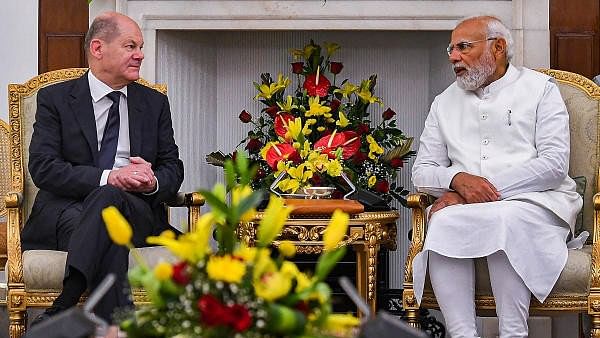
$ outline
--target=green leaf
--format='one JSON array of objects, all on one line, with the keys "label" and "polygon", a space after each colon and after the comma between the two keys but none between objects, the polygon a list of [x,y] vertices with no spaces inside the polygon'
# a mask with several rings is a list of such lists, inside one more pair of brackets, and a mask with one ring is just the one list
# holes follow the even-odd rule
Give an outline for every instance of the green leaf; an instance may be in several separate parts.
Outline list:
[{"label": "green leaf", "polygon": [[324,281],[331,271],[335,266],[340,259],[345,255],[346,251],[346,247],[342,247],[336,249],[332,251],[326,251],[322,253],[318,260],[315,270],[315,277],[320,281]]},{"label": "green leaf", "polygon": [[229,208],[228,207],[226,203],[218,196],[211,191],[205,190],[199,190],[199,191],[205,199],[208,205],[213,209],[223,214],[227,214]]}]

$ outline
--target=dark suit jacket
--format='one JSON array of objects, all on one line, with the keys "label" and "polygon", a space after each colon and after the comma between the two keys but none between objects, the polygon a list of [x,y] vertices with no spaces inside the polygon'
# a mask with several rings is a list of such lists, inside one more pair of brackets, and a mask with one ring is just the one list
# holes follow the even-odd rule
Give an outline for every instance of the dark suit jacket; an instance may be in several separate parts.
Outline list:
[{"label": "dark suit jacket", "polygon": [[[95,120],[87,73],[80,78],[53,85],[39,90],[37,98],[37,109],[32,138],[29,150],[29,171],[34,182],[39,189],[31,214],[22,232],[22,250],[35,249],[53,249],[57,248],[56,227],[60,214],[71,205],[84,200],[87,195],[99,186],[102,169],[98,168],[98,144]],[[127,99],[129,120],[130,156],[140,156],[152,164],[152,168],[159,183],[159,191],[151,195],[139,194],[153,209],[156,222],[153,233],[157,233],[168,227],[166,213],[162,203],[173,198],[178,191],[183,179],[183,166],[178,154],[178,148],[174,141],[170,109],[167,97],[157,91],[136,83],[127,86]]]}]

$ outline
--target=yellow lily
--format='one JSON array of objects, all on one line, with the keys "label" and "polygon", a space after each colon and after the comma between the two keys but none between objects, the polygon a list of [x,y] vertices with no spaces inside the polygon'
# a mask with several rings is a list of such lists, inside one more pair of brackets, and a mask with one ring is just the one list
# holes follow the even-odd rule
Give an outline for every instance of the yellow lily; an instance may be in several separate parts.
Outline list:
[{"label": "yellow lily", "polygon": [[255,281],[254,284],[255,292],[257,296],[269,302],[275,301],[276,300],[287,295],[291,289],[292,283],[292,277],[289,276],[276,271],[275,272],[265,273],[260,279]]},{"label": "yellow lily", "polygon": [[[232,206],[236,206],[245,198],[251,195],[253,191],[251,187],[247,185],[242,186],[238,185],[233,188],[231,192],[231,198]],[[240,217],[240,221],[247,222],[253,219],[256,213],[256,208],[250,208]]]},{"label": "yellow lily", "polygon": [[276,81],[277,86],[281,87],[283,89],[287,87],[291,82],[292,81],[288,78],[290,77],[284,77],[282,73],[279,73],[277,83]]},{"label": "yellow lily", "polygon": [[336,51],[340,49],[340,45],[336,43],[332,43],[326,42],[323,44],[327,52],[327,57],[331,57]]},{"label": "yellow lily", "polygon": [[259,92],[255,97],[255,99],[261,98],[270,99],[272,96],[280,91],[286,87],[280,85],[276,83],[271,83],[270,85],[264,84],[258,85],[257,88]]},{"label": "yellow lily", "polygon": [[368,103],[372,104],[374,103],[378,103],[383,106],[383,104],[382,100],[378,97],[372,95],[372,92],[367,89],[365,89],[360,91],[357,94],[360,99],[363,103]]},{"label": "yellow lily", "polygon": [[330,112],[332,108],[325,106],[321,105],[320,100],[321,99],[318,96],[314,97],[309,97],[308,103],[309,105],[309,110],[305,112],[305,116],[307,117],[314,116],[320,116]]},{"label": "yellow lily", "polygon": [[352,315],[350,314],[329,314],[326,318],[324,325],[324,328],[327,332],[336,336],[345,337],[351,334],[356,327],[360,324],[360,320]]},{"label": "yellow lily", "polygon": [[321,173],[327,171],[330,163],[329,159],[327,154],[321,154],[317,151],[314,151],[310,153],[306,162],[310,168],[314,171],[320,172]]},{"label": "yellow lily", "polygon": [[264,216],[259,225],[257,235],[257,243],[259,247],[265,247],[271,244],[271,243],[281,231],[292,209],[292,208],[285,206],[283,199],[273,196],[272,195],[264,214]]},{"label": "yellow lily", "polygon": [[285,135],[285,139],[288,140],[292,139],[295,140],[299,140],[300,136],[300,135],[304,135],[302,132],[303,129],[302,122],[301,118],[297,117],[292,121],[292,120],[288,121],[287,126],[287,130]]},{"label": "yellow lily", "polygon": [[374,160],[378,157],[376,156],[383,154],[384,150],[376,141],[372,136],[373,135],[367,135],[366,139],[369,144],[369,152],[368,157]]},{"label": "yellow lily", "polygon": [[290,49],[290,53],[292,54],[294,60],[296,60],[304,56],[304,51],[299,49]]},{"label": "yellow lily", "polygon": [[119,245],[131,246],[130,242],[133,234],[132,229],[130,225],[120,212],[115,206],[110,206],[102,210],[102,217],[106,225],[107,230],[110,237],[113,242]]},{"label": "yellow lily", "polygon": [[334,94],[337,93],[341,93],[343,97],[349,99],[349,97],[351,94],[356,92],[359,88],[359,87],[349,82],[346,82],[342,87],[342,88],[334,90]]},{"label": "yellow lily", "polygon": [[293,105],[293,100],[292,96],[288,95],[285,102],[277,102],[277,104],[280,108],[282,111],[291,112],[293,108],[294,109],[298,108],[298,106],[294,104]]},{"label": "yellow lily", "polygon": [[240,283],[246,272],[246,266],[244,262],[229,255],[223,256],[211,256],[207,264],[206,269],[209,279],[231,283]]},{"label": "yellow lily", "polygon": [[345,115],[341,109],[338,113],[339,117],[338,121],[336,121],[336,125],[337,125],[343,128],[349,125],[349,121],[347,117]]},{"label": "yellow lily", "polygon": [[348,227],[349,215],[345,213],[339,209],[336,209],[333,214],[330,221],[323,234],[324,250],[327,251],[335,249],[340,241],[345,237]]},{"label": "yellow lily", "polygon": [[304,58],[308,60],[313,52],[316,48],[316,46],[312,44],[309,44],[305,46],[303,50],[303,54]]}]

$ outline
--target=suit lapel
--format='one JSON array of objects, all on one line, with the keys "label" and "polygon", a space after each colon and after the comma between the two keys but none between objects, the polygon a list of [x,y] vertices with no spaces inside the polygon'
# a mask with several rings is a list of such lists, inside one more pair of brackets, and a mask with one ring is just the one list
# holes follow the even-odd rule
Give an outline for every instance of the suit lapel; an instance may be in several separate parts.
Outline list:
[{"label": "suit lapel", "polygon": [[141,156],[142,144],[143,111],[145,110],[145,104],[141,97],[141,93],[137,84],[133,83],[128,85],[127,92],[128,113],[129,121],[130,151],[130,156]]},{"label": "suit lapel", "polygon": [[84,136],[89,146],[94,161],[97,165],[98,149],[98,142],[95,118],[90,91],[88,79],[88,75],[87,71],[84,75],[77,79],[70,94],[70,106],[73,111],[73,113],[82,130]]}]

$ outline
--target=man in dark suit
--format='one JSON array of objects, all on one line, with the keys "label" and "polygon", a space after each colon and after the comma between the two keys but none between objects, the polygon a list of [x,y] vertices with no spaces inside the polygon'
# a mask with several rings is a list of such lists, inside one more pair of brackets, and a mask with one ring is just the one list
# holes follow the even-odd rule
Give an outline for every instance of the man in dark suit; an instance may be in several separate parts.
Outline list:
[{"label": "man in dark suit", "polygon": [[94,20],[86,36],[85,49],[90,70],[80,78],[44,88],[38,92],[36,119],[29,151],[29,172],[39,190],[31,214],[23,230],[22,249],[48,249],[68,251],[62,292],[53,305],[33,322],[39,322],[76,304],[86,289],[93,290],[108,273],[116,273],[117,281],[96,308],[96,314],[110,322],[114,309],[132,304],[126,277],[128,266],[128,250],[111,242],[101,216],[101,209],[114,204],[130,222],[134,230],[133,244],[142,247],[147,236],[159,233],[168,228],[167,215],[163,203],[173,198],[179,189],[183,179],[183,168],[174,139],[169,104],[166,96],[154,90],[136,83],[143,58],[143,37],[138,25],[128,17],[112,11],[101,15]]}]

